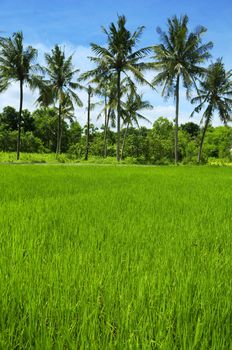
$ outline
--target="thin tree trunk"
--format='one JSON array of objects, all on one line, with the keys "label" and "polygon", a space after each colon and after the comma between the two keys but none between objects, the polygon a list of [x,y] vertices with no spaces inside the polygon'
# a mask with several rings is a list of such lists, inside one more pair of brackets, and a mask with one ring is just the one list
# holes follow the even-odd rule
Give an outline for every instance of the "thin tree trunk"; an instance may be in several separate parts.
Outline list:
[{"label": "thin tree trunk", "polygon": [[104,150],[103,155],[105,159],[107,156],[107,136],[108,132],[109,118],[109,113],[108,111],[107,120],[105,125],[104,136]]},{"label": "thin tree trunk", "polygon": [[89,86],[88,93],[88,104],[87,121],[87,130],[86,141],[86,145],[85,160],[88,160],[89,150],[89,138],[90,122],[90,111],[91,95],[91,89]]},{"label": "thin tree trunk", "polygon": [[209,122],[209,118],[207,118],[205,124],[203,131],[203,132],[200,144],[198,156],[198,163],[202,162],[201,161],[202,152],[203,146],[204,141],[206,132],[208,127]]},{"label": "thin tree trunk", "polygon": [[20,84],[20,102],[19,111],[18,124],[18,128],[17,145],[17,160],[21,159],[20,158],[20,154],[21,138],[21,125],[22,115],[23,99],[23,82],[21,79]]},{"label": "thin tree trunk", "polygon": [[62,141],[63,127],[63,119],[61,115],[60,133],[59,138],[59,153],[61,153],[61,147]]},{"label": "thin tree trunk", "polygon": [[62,129],[63,124],[62,121],[63,123],[62,119],[62,115],[61,117],[60,125],[59,140],[59,155],[61,152],[62,138],[62,132],[63,130],[62,131],[63,127]]},{"label": "thin tree trunk", "polygon": [[105,122],[104,137],[104,142],[103,157],[106,158],[107,156],[107,137],[108,121],[108,111],[106,105],[107,107],[107,96],[105,96]]},{"label": "thin tree trunk", "polygon": [[128,122],[127,125],[123,138],[122,146],[121,153],[121,159],[123,159],[124,148],[125,144],[126,137],[128,132],[129,124]]},{"label": "thin tree trunk", "polygon": [[175,95],[176,99],[176,109],[175,126],[175,165],[179,164],[178,163],[178,130],[179,124],[178,126],[179,120],[179,87],[180,77],[178,73],[177,77],[176,86],[176,91]]},{"label": "thin tree trunk", "polygon": [[118,163],[120,160],[120,127],[121,109],[121,72],[122,71],[118,70],[117,88],[118,98],[117,105],[117,152],[116,154]]},{"label": "thin tree trunk", "polygon": [[61,101],[59,101],[58,119],[58,123],[57,136],[57,144],[56,153],[56,157],[60,154],[61,146],[61,122],[62,124],[61,117]]}]

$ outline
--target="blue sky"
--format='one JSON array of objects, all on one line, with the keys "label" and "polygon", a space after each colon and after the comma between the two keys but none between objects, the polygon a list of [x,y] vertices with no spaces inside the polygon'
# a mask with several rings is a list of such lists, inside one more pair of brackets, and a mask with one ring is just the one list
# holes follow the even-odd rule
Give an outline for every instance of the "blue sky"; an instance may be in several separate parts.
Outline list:
[{"label": "blue sky", "polygon": [[[140,25],[145,25],[146,29],[142,38],[141,46],[156,44],[160,42],[155,27],[160,26],[165,30],[167,18],[174,15],[188,14],[190,18],[190,28],[194,28],[200,24],[209,28],[204,40],[210,40],[214,41],[213,58],[223,57],[227,68],[232,68],[231,62],[232,54],[232,3],[228,0],[214,1],[206,0],[202,1],[178,0],[120,0],[116,1],[108,0],[45,0],[36,1],[24,0],[17,0],[11,1],[1,0],[0,23],[0,29],[3,35],[9,35],[13,32],[20,30],[24,31],[25,42],[33,45],[39,49],[41,58],[45,50],[50,50],[55,43],[64,45],[68,54],[75,50],[75,64],[83,70],[90,68],[86,56],[90,54],[89,43],[94,42],[101,44],[105,44],[105,38],[101,31],[102,24],[107,27],[109,23],[117,19],[117,14],[125,14],[128,20],[128,27],[133,30]],[[152,122],[160,115],[174,119],[174,108],[172,99],[165,101],[157,94],[146,88],[141,90],[154,106],[154,110],[148,113]],[[0,97],[0,109],[8,103],[18,107],[18,89],[16,85]],[[181,121],[187,121],[193,107],[183,97],[181,105]],[[32,109],[36,108],[33,104],[34,96],[26,90],[25,107]],[[83,124],[85,118],[84,110],[77,110],[76,114]],[[215,124],[220,123],[215,117]],[[85,102],[85,95],[81,96]]]}]

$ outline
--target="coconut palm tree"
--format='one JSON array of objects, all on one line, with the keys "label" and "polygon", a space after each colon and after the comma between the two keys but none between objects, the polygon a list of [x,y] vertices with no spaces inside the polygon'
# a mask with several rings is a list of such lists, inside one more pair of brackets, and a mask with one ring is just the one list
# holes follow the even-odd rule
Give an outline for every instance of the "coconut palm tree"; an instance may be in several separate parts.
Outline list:
[{"label": "coconut palm tree", "polygon": [[75,69],[72,62],[72,55],[66,58],[63,50],[56,44],[52,50],[51,54],[46,53],[45,56],[46,67],[41,67],[42,71],[45,75],[45,79],[36,82],[40,89],[40,95],[37,101],[38,103],[46,106],[58,103],[58,117],[57,140],[57,145],[56,152],[57,156],[61,151],[62,129],[62,107],[64,99],[69,99],[69,103],[75,104],[76,103],[79,108],[83,106],[82,102],[75,91],[83,88],[75,78],[80,69]]},{"label": "coconut palm tree", "polygon": [[1,91],[6,90],[11,84],[15,82],[19,83],[20,100],[19,104],[18,123],[17,150],[17,161],[20,157],[21,126],[22,120],[23,99],[24,95],[24,86],[27,85],[31,88],[34,88],[35,86],[33,82],[33,75],[37,70],[38,67],[35,63],[37,56],[37,50],[31,46],[24,47],[23,38],[23,32],[17,32],[12,35],[12,37],[6,38],[1,38],[0,43],[0,74],[1,78],[0,87]]},{"label": "coconut palm tree", "polygon": [[84,77],[87,78],[97,76],[106,72],[111,72],[116,73],[117,77],[117,160],[120,161],[120,135],[121,113],[121,82],[122,74],[126,74],[131,73],[139,83],[148,83],[145,79],[142,71],[146,68],[146,64],[140,61],[145,58],[150,51],[150,47],[134,50],[144,30],[143,26],[137,28],[136,32],[132,33],[126,28],[126,20],[125,16],[118,16],[117,25],[111,23],[108,30],[104,27],[102,28],[107,37],[107,47],[100,46],[94,43],[91,44],[92,51],[96,56],[89,59],[96,64],[97,68],[85,73]]},{"label": "coconut palm tree", "polygon": [[189,19],[186,15],[179,18],[175,16],[168,20],[168,33],[164,32],[158,27],[157,31],[160,36],[161,44],[154,46],[154,62],[153,67],[159,72],[153,81],[153,85],[163,85],[162,95],[166,97],[174,96],[176,105],[175,126],[175,163],[178,164],[178,138],[179,116],[179,102],[181,81],[186,91],[187,98],[190,98],[191,89],[196,86],[196,80],[204,74],[205,70],[202,65],[210,56],[209,51],[213,45],[211,41],[205,44],[202,41],[202,36],[208,30],[202,26],[198,26],[195,31],[190,32],[188,26]]},{"label": "coconut palm tree", "polygon": [[[74,106],[71,100],[70,99],[69,95],[64,95],[62,100],[61,111],[61,118],[60,139],[62,139],[63,127],[62,127],[65,120],[65,119],[69,121],[69,122],[73,122],[74,120]],[[59,108],[56,108],[58,117],[59,117]]]},{"label": "coconut palm tree", "polygon": [[134,93],[134,91],[131,91],[129,95],[127,95],[127,97],[126,102],[122,102],[122,115],[123,123],[126,127],[123,138],[121,153],[121,160],[123,157],[124,148],[125,144],[125,140],[128,132],[129,126],[133,126],[134,123],[138,128],[139,126],[139,120],[143,120],[149,123],[150,123],[149,119],[142,115],[140,111],[146,110],[150,110],[154,107],[148,102],[150,101],[143,100],[143,95],[141,94]]},{"label": "coconut palm tree", "polygon": [[227,72],[221,59],[218,59],[217,61],[209,66],[205,79],[201,82],[198,91],[198,96],[191,100],[192,103],[198,103],[197,107],[196,107],[191,115],[192,117],[196,113],[200,112],[205,105],[206,107],[203,114],[202,122],[204,119],[205,122],[202,134],[201,139],[198,156],[198,164],[201,160],[202,150],[206,132],[209,125],[213,118],[214,113],[218,113],[221,121],[226,125],[230,121],[232,121],[232,79],[231,81],[232,74],[232,70]]}]

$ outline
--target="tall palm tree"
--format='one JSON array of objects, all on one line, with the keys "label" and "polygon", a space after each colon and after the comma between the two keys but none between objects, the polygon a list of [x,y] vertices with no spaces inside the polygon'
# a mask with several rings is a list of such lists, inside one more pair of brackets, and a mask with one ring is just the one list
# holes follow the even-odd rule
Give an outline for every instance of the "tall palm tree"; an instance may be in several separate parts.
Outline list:
[{"label": "tall palm tree", "polygon": [[202,150],[206,132],[209,125],[213,118],[215,112],[218,114],[222,122],[226,125],[230,121],[232,121],[232,79],[231,81],[232,74],[232,70],[227,72],[225,69],[221,59],[218,59],[216,62],[210,65],[205,78],[200,84],[198,92],[198,96],[191,100],[192,103],[198,103],[191,116],[195,113],[199,113],[205,105],[206,107],[203,114],[202,122],[205,119],[205,124],[203,130],[199,149],[198,158],[198,164],[201,160]]},{"label": "tall palm tree", "polygon": [[1,91],[5,90],[9,87],[11,83],[15,82],[19,83],[20,99],[19,105],[18,122],[17,150],[17,161],[20,157],[21,126],[22,120],[23,99],[24,93],[24,86],[27,85],[31,88],[34,88],[33,77],[38,67],[35,63],[37,56],[37,50],[31,46],[24,47],[23,38],[23,32],[17,32],[12,35],[12,37],[6,38],[1,38],[0,43],[0,74],[1,78],[0,87]]},{"label": "tall palm tree", "polygon": [[126,75],[130,73],[135,77],[138,82],[142,83],[147,82],[144,77],[142,71],[146,68],[146,64],[140,60],[145,58],[150,51],[150,47],[134,50],[144,30],[143,26],[137,28],[136,32],[132,33],[126,28],[126,20],[125,16],[118,16],[117,25],[111,23],[108,31],[106,28],[102,28],[107,37],[107,47],[103,47],[93,43],[91,45],[92,50],[96,56],[90,58],[98,67],[86,73],[85,74],[85,78],[95,76],[108,71],[113,72],[117,74],[117,160],[120,161],[120,135],[121,113],[121,81],[122,73]]},{"label": "tall palm tree", "polygon": [[153,67],[159,72],[153,81],[153,85],[163,85],[162,95],[166,97],[174,96],[176,105],[175,126],[175,163],[178,164],[178,138],[179,116],[179,103],[180,87],[181,81],[186,91],[187,98],[190,98],[191,89],[196,86],[196,80],[204,74],[205,70],[202,65],[210,56],[209,51],[213,45],[211,41],[203,45],[202,38],[203,34],[208,30],[204,27],[198,26],[195,31],[190,32],[188,26],[189,19],[187,15],[179,18],[175,16],[168,20],[168,33],[164,32],[158,27],[157,31],[160,36],[161,44],[154,46],[154,57],[155,61]]},{"label": "tall palm tree", "polygon": [[79,71],[79,69],[75,69],[72,62],[72,55],[66,58],[64,52],[57,44],[52,50],[51,54],[45,54],[45,58],[46,66],[42,67],[42,71],[45,75],[45,79],[38,83],[40,90],[40,95],[37,101],[39,103],[46,106],[58,103],[58,118],[57,139],[57,143],[56,154],[58,155],[61,151],[62,129],[62,107],[63,101],[67,98],[69,99],[69,103],[76,103],[79,108],[83,106],[82,102],[75,91],[83,87],[78,83],[77,79],[73,80]]},{"label": "tall palm tree", "polygon": [[134,123],[138,128],[139,126],[139,120],[143,120],[149,123],[150,123],[149,119],[142,115],[140,111],[146,110],[150,110],[154,107],[148,102],[150,101],[143,100],[143,94],[139,95],[133,91],[127,96],[126,102],[122,102],[122,115],[123,123],[126,127],[123,138],[121,153],[121,160],[123,157],[124,148],[125,144],[125,140],[128,132],[129,126],[133,126]]}]

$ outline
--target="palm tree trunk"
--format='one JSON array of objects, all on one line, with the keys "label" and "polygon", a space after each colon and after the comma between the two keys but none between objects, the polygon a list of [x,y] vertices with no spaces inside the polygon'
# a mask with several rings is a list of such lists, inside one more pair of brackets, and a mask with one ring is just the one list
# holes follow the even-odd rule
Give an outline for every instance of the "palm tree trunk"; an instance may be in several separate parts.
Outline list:
[{"label": "palm tree trunk", "polygon": [[106,105],[107,107],[107,96],[105,96],[105,121],[104,136],[104,142],[103,157],[106,158],[107,156],[107,137],[108,121],[108,111]]},{"label": "palm tree trunk", "polygon": [[203,146],[204,141],[206,132],[209,124],[209,118],[207,118],[205,124],[203,131],[201,140],[199,149],[198,158],[197,162],[200,163],[201,161],[202,152]]},{"label": "palm tree trunk", "polygon": [[60,133],[59,138],[59,153],[61,153],[61,149],[62,139],[63,125],[63,119],[61,115]]},{"label": "palm tree trunk", "polygon": [[117,106],[117,152],[116,154],[118,163],[120,160],[120,127],[121,109],[121,72],[122,71],[118,70],[117,88],[118,97]]},{"label": "palm tree trunk", "polygon": [[175,126],[175,165],[179,164],[178,163],[178,130],[179,124],[178,126],[179,116],[179,87],[180,77],[178,73],[177,77],[176,86],[175,98],[176,96],[176,109]]},{"label": "palm tree trunk", "polygon": [[87,121],[87,128],[86,143],[86,147],[85,158],[86,162],[88,160],[89,150],[89,139],[90,123],[90,111],[91,95],[91,91],[89,87],[88,94],[88,104]]},{"label": "palm tree trunk", "polygon": [[61,101],[59,101],[58,119],[58,123],[57,136],[57,141],[56,156],[57,157],[61,150],[61,121],[62,123],[61,118]]},{"label": "palm tree trunk", "polygon": [[20,157],[20,153],[21,137],[21,123],[22,115],[23,99],[23,82],[21,79],[20,84],[20,102],[19,111],[18,124],[18,128],[17,145],[17,159],[18,161]]},{"label": "palm tree trunk", "polygon": [[129,124],[128,122],[127,125],[126,129],[124,133],[122,145],[121,154],[121,159],[123,159],[124,148],[125,144],[125,140],[128,132]]}]

